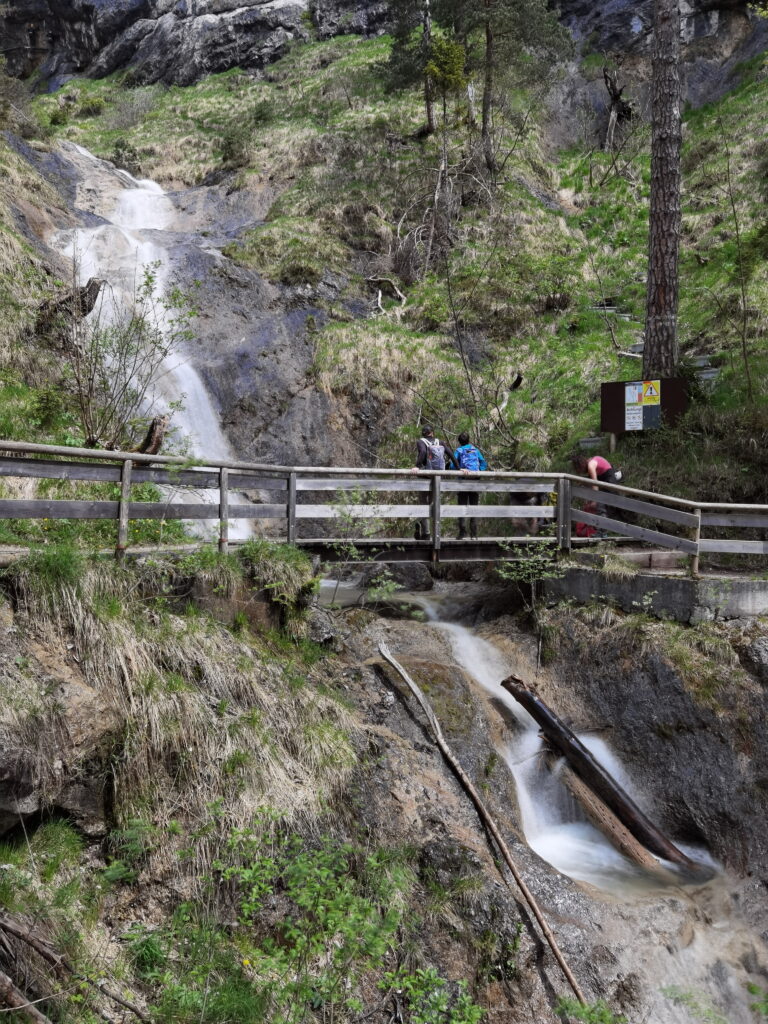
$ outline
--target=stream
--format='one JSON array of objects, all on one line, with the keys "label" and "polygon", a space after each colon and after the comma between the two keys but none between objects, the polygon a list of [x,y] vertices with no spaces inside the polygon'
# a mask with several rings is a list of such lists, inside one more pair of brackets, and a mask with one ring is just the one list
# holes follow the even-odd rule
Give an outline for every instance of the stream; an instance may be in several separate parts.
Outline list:
[{"label": "stream", "polygon": [[[483,586],[437,582],[430,592],[400,593],[389,599],[366,628],[369,657],[382,640],[425,687],[444,716],[455,712],[458,721],[441,720],[448,728],[453,755],[465,766],[483,764],[489,740],[515,782],[511,787],[497,775],[499,792],[524,838],[513,854],[523,877],[543,906],[555,933],[566,940],[572,964],[582,976],[621,979],[641,992],[644,1009],[639,1015],[623,1007],[628,1024],[757,1024],[748,983],[765,988],[767,954],[758,913],[764,902],[758,879],[736,876],[716,862],[702,844],[681,843],[675,833],[668,837],[709,875],[709,880],[683,878],[670,863],[658,862],[666,871],[652,875],[621,854],[587,817],[545,758],[538,725],[498,683],[511,673],[536,681],[536,648],[515,631],[504,614],[497,622],[486,618],[480,628],[454,621],[480,608]],[[646,774],[640,786],[617,748],[600,735],[581,731],[577,736],[653,822],[655,797],[651,775]],[[409,762],[396,791],[424,795],[425,817],[416,824],[418,836],[431,826],[430,806],[436,798],[433,771],[448,771],[435,747],[418,773]],[[322,581],[320,604],[353,607],[366,603],[361,577]],[[578,685],[566,675],[551,676],[546,683],[549,705],[558,712],[557,689]],[[606,986],[604,999],[616,1009],[622,1007],[621,982],[615,991]],[[435,666],[435,680],[447,679],[447,691],[428,690],[430,664]],[[455,841],[463,842],[468,824],[456,823]]]},{"label": "stream", "polygon": [[[538,725],[523,707],[498,684],[513,670],[501,650],[463,625],[438,621],[436,607],[427,603],[425,609],[434,627],[448,638],[456,663],[479,685],[510,711],[519,727],[516,737],[500,752],[515,780],[523,832],[530,847],[557,870],[577,881],[587,882],[607,892],[620,895],[659,887],[659,881],[649,876],[615,849],[602,833],[589,822],[577,802],[544,761],[545,744]],[[643,805],[642,794],[637,793],[620,760],[603,739],[588,733],[578,733],[578,738],[602,766],[638,804]],[[683,849],[693,860],[714,868],[715,864],[703,850]],[[674,875],[676,867],[661,860],[662,865]]]}]

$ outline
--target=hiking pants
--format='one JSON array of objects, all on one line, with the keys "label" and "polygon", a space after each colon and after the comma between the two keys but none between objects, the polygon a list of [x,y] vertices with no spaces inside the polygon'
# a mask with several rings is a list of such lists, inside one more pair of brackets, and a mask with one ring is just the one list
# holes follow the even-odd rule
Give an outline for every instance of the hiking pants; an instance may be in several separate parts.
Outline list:
[{"label": "hiking pants", "polygon": [[[615,519],[621,521],[625,521],[625,515],[623,510],[614,506],[607,506],[598,500],[596,503],[596,514],[602,516]],[[598,475],[597,480],[601,482],[613,483],[618,481],[615,480],[615,470],[612,468],[604,473]]]},{"label": "hiking pants", "polygon": [[[458,492],[458,506],[477,506],[479,503],[479,492],[471,491],[473,492]],[[472,539],[478,539],[477,518],[468,519],[470,535]],[[466,534],[467,520],[460,517],[459,522],[458,537],[463,538]]]}]

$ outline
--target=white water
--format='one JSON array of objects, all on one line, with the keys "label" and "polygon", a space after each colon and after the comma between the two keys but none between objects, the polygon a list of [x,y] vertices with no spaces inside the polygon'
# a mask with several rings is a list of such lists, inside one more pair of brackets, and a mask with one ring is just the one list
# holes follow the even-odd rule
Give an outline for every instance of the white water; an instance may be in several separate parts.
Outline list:
[{"label": "white water", "polygon": [[[169,288],[174,251],[178,245],[178,234],[172,233],[176,216],[175,205],[159,184],[148,180],[139,180],[99,159],[80,146],[64,143],[67,157],[77,166],[81,179],[78,189],[77,206],[101,218],[99,225],[60,232],[53,240],[54,247],[74,262],[79,285],[85,284],[92,276],[108,282],[92,315],[112,320],[131,307],[146,271],[151,270],[155,277],[155,296],[161,300]],[[234,456],[208,392],[186,352],[174,352],[166,359],[154,393],[147,398],[157,409],[169,413],[177,433],[189,446],[192,455],[216,461],[232,460]],[[174,492],[174,500],[219,504],[218,490],[203,490],[196,494],[186,489]],[[249,520],[233,520],[230,525],[230,539],[245,540],[253,531]],[[237,503],[247,503],[247,499],[237,496]],[[209,523],[201,532],[209,533],[212,528]]]},{"label": "white water", "polygon": [[[456,662],[471,678],[511,712],[519,727],[516,735],[501,753],[515,780],[523,831],[527,842],[539,856],[565,875],[618,895],[658,886],[658,880],[650,877],[615,849],[600,831],[590,824],[569,792],[545,763],[544,744],[535,721],[521,705],[498,684],[514,670],[502,652],[490,642],[459,624],[439,622],[435,603],[421,601],[431,624],[448,638]],[[635,801],[642,805],[642,798],[636,792],[621,763],[605,741],[591,734],[581,734],[577,737]],[[686,850],[689,856],[713,864],[701,851]],[[660,862],[671,872],[676,871],[671,864]]]}]

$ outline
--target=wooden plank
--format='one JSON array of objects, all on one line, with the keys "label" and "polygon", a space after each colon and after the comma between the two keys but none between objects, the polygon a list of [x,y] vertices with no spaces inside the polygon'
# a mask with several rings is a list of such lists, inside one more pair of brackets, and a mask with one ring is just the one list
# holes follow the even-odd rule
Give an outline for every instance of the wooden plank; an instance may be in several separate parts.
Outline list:
[{"label": "wooden plank", "polygon": [[768,527],[768,516],[760,515],[738,514],[722,514],[702,513],[701,519],[702,523],[702,527],[707,526],[744,527],[753,528],[764,528]]},{"label": "wooden plank", "polygon": [[229,486],[228,476],[229,472],[225,466],[220,469],[220,490],[219,513],[220,526],[219,527],[219,541],[218,546],[220,553],[225,554],[228,552],[229,529]]},{"label": "wooden plank", "polygon": [[605,530],[609,530],[620,535],[659,545],[666,548],[683,551],[694,554],[698,551],[699,547],[694,541],[646,529],[602,516],[594,515],[572,507],[570,511],[572,522],[583,522]]},{"label": "wooden plank", "polygon": [[555,506],[509,506],[505,505],[497,506],[471,506],[443,505],[441,511],[442,517],[454,518],[522,519],[555,519],[557,512]]},{"label": "wooden plank", "polygon": [[[118,483],[120,479],[120,465],[44,460],[29,460],[5,458],[0,460],[0,476],[26,478],[71,480]],[[133,468],[132,483],[149,482],[172,487],[188,486],[197,489],[209,489],[218,488],[218,471],[214,470],[143,468]],[[234,489],[254,489],[284,491],[287,485],[285,479],[275,478],[262,475],[241,473],[230,475],[230,487]]]},{"label": "wooden plank", "polygon": [[115,554],[118,559],[123,559],[128,542],[128,525],[131,490],[132,462],[126,461],[122,464],[121,477],[121,492],[118,511],[118,534]]},{"label": "wooden plank", "polygon": [[24,500],[16,499],[0,499],[0,519],[118,519],[119,501],[73,501],[41,499]]},{"label": "wooden plank", "polygon": [[[460,539],[447,537],[443,538],[443,546],[449,545],[461,547],[470,546],[486,546],[490,547],[502,545],[504,558],[515,557],[510,554],[508,545],[512,543],[537,544],[556,544],[557,537],[539,537],[528,535],[512,537],[490,537],[484,536],[477,539],[464,538]],[[411,537],[402,537],[354,538],[354,545],[361,549],[367,548],[398,547],[406,548],[422,546],[427,542],[415,539]],[[331,545],[338,545],[346,543],[350,538],[313,537],[315,538],[297,538],[296,546]]]},{"label": "wooden plank", "polygon": [[740,540],[718,540],[702,539],[699,544],[701,552],[721,552],[751,554],[763,554],[768,553],[768,541]]},{"label": "wooden plank", "polygon": [[[129,515],[131,519],[204,519],[218,520],[220,513],[218,502],[198,503],[168,502],[131,502]],[[285,505],[263,505],[255,504],[229,506],[229,520],[244,519],[276,519],[285,517]]]},{"label": "wooden plank", "polygon": [[[415,474],[412,478],[405,477],[379,478],[333,478],[297,477],[297,491],[340,491],[358,489],[363,492],[393,491],[398,492],[430,492],[430,479]],[[556,490],[556,479],[549,483],[515,480],[507,482],[487,481],[476,477],[460,478],[452,474],[441,478],[441,490],[450,492],[467,491],[486,493],[504,493],[515,492],[538,493],[549,493]]]},{"label": "wooden plank", "polygon": [[452,477],[443,479],[441,490],[451,492],[508,493],[526,493],[547,494],[556,490],[556,480],[551,483],[522,482],[514,481],[503,483],[487,482],[472,477],[462,480]]},{"label": "wooden plank", "polygon": [[297,476],[297,491],[301,492],[312,491],[353,491],[358,490],[362,492],[396,491],[405,492],[430,492],[431,483],[430,479],[421,479],[415,475],[411,478],[395,477],[389,479],[373,478],[341,478],[337,479],[305,477]]},{"label": "wooden plank", "polygon": [[295,510],[297,519],[335,519],[347,516],[363,519],[376,518],[426,518],[430,516],[431,510],[431,505],[383,505],[297,505]]},{"label": "wooden plank", "polygon": [[296,538],[297,480],[297,475],[294,471],[288,475],[287,482],[288,492],[285,513],[287,522],[286,533],[288,543],[294,543]]},{"label": "wooden plank", "polygon": [[572,482],[568,479],[564,478],[559,482],[558,489],[557,516],[557,530],[559,547],[564,551],[571,551],[571,524],[569,512],[571,501]]},{"label": "wooden plank", "polygon": [[438,476],[432,479],[430,508],[431,507],[432,544],[433,550],[436,555],[440,548],[441,524],[441,478]]},{"label": "wooden plank", "polygon": [[0,476],[26,478],[85,480],[104,482],[120,482],[120,465],[116,465],[28,459],[13,459],[8,457],[0,459]]},{"label": "wooden plank", "polygon": [[286,515],[286,506],[284,503],[272,504],[249,503],[248,505],[229,505],[229,520],[247,519],[251,520],[266,519],[285,519]]},{"label": "wooden plank", "polygon": [[694,528],[698,521],[698,515],[652,504],[602,490],[596,491],[588,487],[580,486],[573,486],[572,491],[573,498],[578,498],[624,509],[654,518]]}]

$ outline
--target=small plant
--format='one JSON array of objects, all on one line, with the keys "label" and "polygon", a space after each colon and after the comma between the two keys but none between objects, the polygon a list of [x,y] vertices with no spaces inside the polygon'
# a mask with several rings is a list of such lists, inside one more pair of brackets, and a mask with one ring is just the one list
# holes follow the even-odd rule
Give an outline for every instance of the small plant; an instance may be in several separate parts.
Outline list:
[{"label": "small plant", "polygon": [[519,556],[502,561],[496,565],[495,570],[498,577],[506,582],[514,583],[530,611],[536,612],[537,585],[546,579],[560,579],[566,571],[564,565],[558,561],[550,546],[543,543],[529,545]]},{"label": "small plant", "polygon": [[384,566],[370,582],[366,591],[366,600],[372,603],[385,602],[389,601],[401,587],[393,577],[391,571]]},{"label": "small plant", "polygon": [[667,998],[671,1000],[674,1005],[685,1007],[694,1018],[702,1024],[728,1024],[727,1019],[705,998],[693,992],[683,990],[676,986],[669,986],[661,990],[662,994]]},{"label": "small plant", "polygon": [[572,998],[560,998],[557,1004],[557,1013],[590,1024],[627,1024],[627,1020],[624,1016],[615,1014],[602,999],[590,1004],[584,1005]]},{"label": "small plant", "polygon": [[750,994],[757,997],[756,1001],[750,1004],[750,1008],[768,1020],[768,990],[763,989],[752,983],[748,983],[747,988]]},{"label": "small plant", "polygon": [[162,293],[158,279],[159,263],[146,267],[129,300],[123,305],[102,289],[91,314],[85,320],[78,311],[69,316],[62,314],[61,332],[65,337],[64,384],[71,390],[87,447],[130,448],[138,439],[138,430],[158,400],[157,387],[166,360],[190,334],[190,324],[194,313],[188,297],[174,287]]},{"label": "small plant", "polygon": [[453,993],[446,982],[433,967],[415,969],[411,974],[403,969],[385,974],[380,986],[394,989],[398,995],[402,995],[407,1006],[409,1024],[477,1024],[482,1018],[485,1011],[473,1002],[467,991],[466,983],[462,981],[457,984]]}]

